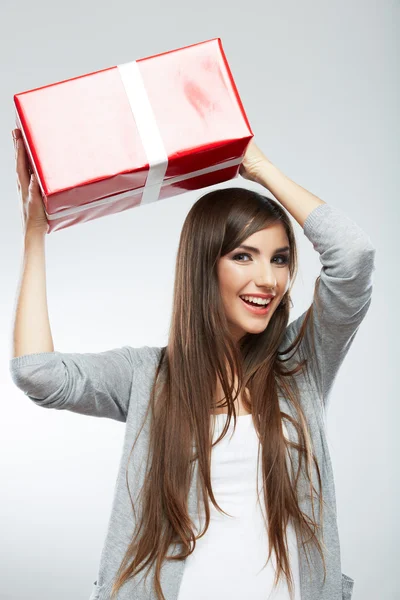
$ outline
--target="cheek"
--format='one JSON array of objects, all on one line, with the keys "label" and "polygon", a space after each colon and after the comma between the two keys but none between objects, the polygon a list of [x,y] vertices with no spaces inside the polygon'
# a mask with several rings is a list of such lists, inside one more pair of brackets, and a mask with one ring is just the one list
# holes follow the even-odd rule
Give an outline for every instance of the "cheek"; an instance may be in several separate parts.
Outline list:
[{"label": "cheek", "polygon": [[226,265],[227,268],[221,269],[219,277],[220,286],[228,296],[233,295],[231,294],[237,295],[244,287],[248,281],[249,277],[249,273],[246,274],[245,269],[239,269],[233,265]]}]

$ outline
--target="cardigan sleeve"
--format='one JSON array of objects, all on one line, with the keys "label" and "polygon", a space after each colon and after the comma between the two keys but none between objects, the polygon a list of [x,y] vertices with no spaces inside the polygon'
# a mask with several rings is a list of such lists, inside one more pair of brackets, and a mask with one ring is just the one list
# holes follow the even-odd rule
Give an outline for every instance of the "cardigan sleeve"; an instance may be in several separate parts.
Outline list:
[{"label": "cardigan sleeve", "polygon": [[37,405],[47,408],[64,409],[81,414],[112,419],[125,422],[128,412],[134,373],[142,364],[141,349],[124,346],[97,353],[70,353],[52,352],[34,353],[12,358],[9,363],[11,377],[16,386]]},{"label": "cardigan sleeve", "polygon": [[[304,224],[303,232],[311,242],[318,253],[322,267],[316,285],[312,305],[312,317],[307,324],[303,341],[299,347],[300,359],[307,357],[313,382],[322,396],[323,408],[326,412],[328,405],[330,392],[339,369],[370,306],[373,285],[372,276],[375,266],[375,249],[368,235],[353,221],[338,209],[327,204],[323,204],[316,207],[308,216]],[[306,311],[289,325],[285,333],[283,348],[295,339],[305,318]]]}]

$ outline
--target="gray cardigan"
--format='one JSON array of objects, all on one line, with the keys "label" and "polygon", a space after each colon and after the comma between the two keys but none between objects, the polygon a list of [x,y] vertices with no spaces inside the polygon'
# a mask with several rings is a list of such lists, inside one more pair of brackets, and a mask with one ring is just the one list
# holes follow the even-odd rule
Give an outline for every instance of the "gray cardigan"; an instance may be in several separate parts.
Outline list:
[{"label": "gray cardigan", "polygon": [[[342,573],[337,520],[334,479],[326,436],[326,415],[331,389],[339,369],[370,306],[375,250],[368,235],[338,209],[325,203],[315,208],[304,222],[304,233],[319,254],[321,265],[319,292],[320,314],[314,313],[314,333],[316,352],[310,353],[310,328],[292,361],[309,356],[312,377],[296,376],[306,417],[309,422],[314,450],[320,467],[325,504],[323,524],[327,578],[323,586],[323,568],[319,553],[311,545],[311,578],[304,550],[299,546],[301,593],[302,600],[350,600],[355,580]],[[10,359],[10,371],[13,382],[38,406],[71,411],[87,415],[114,419],[125,423],[125,435],[112,508],[97,577],[90,600],[109,600],[112,583],[133,532],[133,515],[125,479],[125,471],[130,451],[143,419],[161,348],[144,346],[137,348],[125,346],[98,353],[78,353],[46,352],[26,355]],[[145,423],[129,463],[129,484],[134,500],[143,485],[148,447],[149,423]],[[183,561],[165,561],[161,571],[161,585],[167,600],[176,600],[184,568]],[[150,577],[143,583],[143,570],[135,579],[127,582],[119,591],[118,600],[156,600]],[[280,349],[284,348],[297,335],[304,318],[304,313],[288,325]],[[299,492],[300,508],[312,517],[309,491],[304,477]],[[198,464],[196,460],[189,498],[189,509],[192,515],[197,504],[195,484]],[[296,416],[285,398],[279,395],[281,410]],[[296,439],[296,431],[289,421],[285,421],[290,439]],[[297,470],[296,452],[292,451],[294,466]],[[316,471],[314,466],[313,483],[318,486]],[[171,547],[169,553],[175,555],[180,549]],[[314,503],[319,518],[318,499]]]}]

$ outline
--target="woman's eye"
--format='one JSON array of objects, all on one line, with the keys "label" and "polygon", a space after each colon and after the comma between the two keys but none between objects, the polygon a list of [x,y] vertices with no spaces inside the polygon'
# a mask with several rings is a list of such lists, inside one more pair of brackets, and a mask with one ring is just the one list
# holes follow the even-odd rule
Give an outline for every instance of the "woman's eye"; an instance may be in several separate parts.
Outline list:
[{"label": "woman's eye", "polygon": [[[281,261],[276,264],[282,264],[280,265],[287,264],[289,261],[289,256],[287,255],[276,255],[273,260],[278,259],[282,260]],[[236,254],[233,258],[233,260],[239,260],[239,256],[240,257],[246,256],[251,258],[251,255],[247,253],[239,253],[241,254]],[[248,261],[243,261],[246,262]]]},{"label": "woman's eye", "polygon": [[287,264],[289,261],[289,255],[279,255],[274,258],[281,259],[282,259],[282,262],[278,264]]},{"label": "woman's eye", "polygon": [[243,256],[250,256],[249,254],[245,253],[239,253],[241,254],[236,254],[233,258],[233,260],[236,260],[238,257]]}]

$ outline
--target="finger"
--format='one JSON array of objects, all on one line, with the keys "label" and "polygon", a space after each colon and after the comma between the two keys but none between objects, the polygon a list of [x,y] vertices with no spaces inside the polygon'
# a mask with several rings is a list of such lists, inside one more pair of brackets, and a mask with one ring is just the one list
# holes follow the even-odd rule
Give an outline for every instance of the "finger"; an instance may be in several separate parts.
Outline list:
[{"label": "finger", "polygon": [[[20,192],[20,184],[18,172],[17,167],[17,141],[20,134],[20,130],[18,129],[14,129],[13,128],[12,133],[14,148],[14,152],[16,164],[16,180],[18,195]],[[21,212],[22,214],[22,210],[21,208]]]},{"label": "finger", "polygon": [[30,176],[28,168],[28,163],[26,153],[23,142],[22,137],[18,137],[16,144],[16,169],[20,185],[23,190],[27,190],[28,186],[29,186]]},{"label": "finger", "polygon": [[33,169],[31,167],[30,161],[25,147],[23,144],[23,150],[25,158],[25,162],[29,176],[29,179],[33,173]]}]

